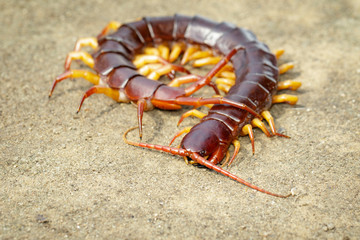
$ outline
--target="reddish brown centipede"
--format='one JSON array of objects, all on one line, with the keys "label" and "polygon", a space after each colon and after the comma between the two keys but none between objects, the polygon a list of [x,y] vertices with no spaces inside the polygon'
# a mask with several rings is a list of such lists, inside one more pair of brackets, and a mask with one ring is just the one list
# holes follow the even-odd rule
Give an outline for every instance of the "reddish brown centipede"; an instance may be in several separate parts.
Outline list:
[{"label": "reddish brown centipede", "polygon": [[[261,120],[263,116],[267,120],[274,135],[285,136],[276,132],[272,118],[268,110],[273,103],[281,102],[296,103],[297,97],[286,95],[275,95],[277,89],[297,89],[301,83],[291,81],[278,85],[279,70],[275,55],[271,53],[266,45],[258,41],[253,33],[228,23],[217,23],[198,16],[190,17],[176,15],[171,17],[144,18],[138,21],[121,25],[112,21],[97,38],[85,38],[78,41],[73,52],[69,53],[65,63],[65,72],[55,79],[49,97],[51,95],[57,83],[69,77],[82,77],[95,84],[85,94],[81,102],[79,109],[85,98],[95,93],[103,93],[119,102],[137,102],[140,138],[143,111],[155,107],[163,109],[179,109],[183,105],[199,106],[209,104],[215,104],[207,116],[194,110],[185,113],[180,120],[190,115],[202,118],[201,122],[192,128],[178,133],[188,132],[181,143],[181,148],[176,148],[133,142],[126,139],[126,134],[129,130],[124,134],[124,139],[128,144],[160,150],[192,159],[192,163],[201,164],[261,192],[280,197],[287,197],[262,190],[216,165],[225,157],[231,143],[235,144],[235,151],[229,165],[233,160],[239,149],[238,136],[248,134],[253,142],[252,126],[260,127],[269,137],[269,133]],[[192,75],[183,67],[171,64],[184,50],[182,64],[195,59],[194,66],[216,64],[212,70],[203,77]],[[215,75],[226,78],[219,78],[215,84],[227,93],[226,97],[198,98],[189,96],[205,85],[213,86],[211,80]],[[166,74],[172,78],[174,71],[184,72],[189,75],[173,79],[169,85],[150,80]],[[79,59],[95,70],[97,74],[81,70],[70,70],[70,65],[73,59]],[[92,55],[79,51],[84,44],[98,50]],[[288,70],[293,65],[284,65],[279,72]],[[188,88],[176,87],[184,83],[192,83]],[[234,65],[227,71],[229,60]],[[146,55],[137,55],[142,50]],[[107,35],[111,29],[114,33]],[[173,48],[170,52],[169,45]]]}]

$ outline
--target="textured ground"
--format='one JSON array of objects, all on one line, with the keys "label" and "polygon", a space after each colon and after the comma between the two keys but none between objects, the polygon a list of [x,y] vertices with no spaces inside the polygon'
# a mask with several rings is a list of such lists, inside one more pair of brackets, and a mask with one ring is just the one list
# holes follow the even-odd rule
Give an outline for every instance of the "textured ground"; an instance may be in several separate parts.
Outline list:
[{"label": "textured ground", "polygon": [[[0,0],[0,87],[0,239],[120,238],[125,239],[226,239],[235,238],[258,239],[264,238],[275,239],[303,238],[318,239],[357,239],[360,235],[360,130],[359,126],[360,78],[360,34],[359,1],[268,1],[264,6],[264,1],[195,1],[178,1],[158,0],[138,2],[101,0],[97,1],[14,1]],[[296,79],[304,83],[297,95],[301,98],[296,106],[276,105],[271,110],[278,124],[292,139],[275,138],[269,139],[256,130],[256,155],[252,156],[249,140],[243,137],[241,151],[230,171],[257,185],[274,192],[287,193],[292,189],[296,195],[287,199],[279,199],[254,191],[212,171],[185,165],[182,158],[158,152],[140,149],[124,144],[120,135],[130,127],[136,125],[136,109],[129,104],[118,104],[103,96],[93,96],[87,100],[80,114],[75,113],[80,98],[90,84],[80,79],[60,83],[50,101],[47,96],[52,80],[63,71],[64,56],[72,49],[77,38],[96,35],[109,20],[128,21],[143,16],[171,15],[175,12],[190,15],[199,14],[218,21],[228,21],[252,30],[273,49],[282,47],[287,50],[281,62],[294,61],[297,67],[282,77]],[[165,144],[177,130],[175,124],[183,111],[171,112],[156,110],[145,114],[144,141]],[[182,126],[190,126],[196,123],[197,119],[187,119]],[[136,132],[129,137],[137,140]]]}]

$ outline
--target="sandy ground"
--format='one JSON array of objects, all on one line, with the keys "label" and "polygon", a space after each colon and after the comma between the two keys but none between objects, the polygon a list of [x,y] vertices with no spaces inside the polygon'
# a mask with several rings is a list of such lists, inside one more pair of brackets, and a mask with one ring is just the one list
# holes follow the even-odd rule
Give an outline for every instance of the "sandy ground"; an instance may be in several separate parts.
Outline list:
[{"label": "sandy ground", "polygon": [[[290,239],[359,239],[360,233],[360,130],[359,126],[360,78],[360,34],[359,1],[266,1],[196,1],[179,1],[157,0],[140,2],[100,0],[96,1],[15,1],[1,0],[0,63],[0,239],[92,239],[96,238],[145,239]],[[92,85],[81,79],[61,83],[49,101],[47,95],[53,79],[63,71],[64,58],[79,37],[94,36],[111,20],[123,22],[146,16],[171,15],[175,13],[191,15],[199,14],[218,21],[228,21],[252,30],[273,49],[284,48],[286,53],[280,62],[295,62],[296,68],[284,75],[281,79],[296,79],[304,84],[296,94],[301,98],[296,106],[276,105],[271,110],[276,119],[276,124],[293,138],[268,138],[256,130],[256,155],[252,156],[248,138],[241,138],[242,148],[236,161],[228,170],[255,184],[271,191],[286,194],[292,190],[295,195],[287,199],[280,199],[257,192],[209,170],[186,165],[181,157],[133,147],[123,143],[121,136],[126,129],[136,125],[136,110],[131,104],[118,104],[102,95],[89,97],[79,115],[74,114],[84,91]],[[145,114],[144,141],[166,145],[177,130],[175,123],[185,110],[173,112],[155,110]],[[193,126],[199,120],[187,119],[182,126]],[[136,132],[129,136],[138,140]]]}]

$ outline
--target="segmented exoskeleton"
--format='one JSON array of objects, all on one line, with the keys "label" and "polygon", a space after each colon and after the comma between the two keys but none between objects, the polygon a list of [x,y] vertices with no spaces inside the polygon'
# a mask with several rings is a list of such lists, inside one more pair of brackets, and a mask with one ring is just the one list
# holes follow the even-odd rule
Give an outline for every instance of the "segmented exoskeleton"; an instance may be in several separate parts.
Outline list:
[{"label": "segmented exoskeleton", "polygon": [[[126,139],[127,132],[123,135],[126,142],[133,145],[160,150],[192,159],[192,163],[201,164],[259,191],[278,197],[287,197],[266,191],[248,183],[216,165],[223,159],[232,143],[236,146],[230,165],[239,150],[238,136],[248,134],[253,143],[252,125],[261,128],[267,135],[271,136],[262,122],[262,117],[268,121],[273,135],[286,136],[276,132],[273,120],[268,110],[273,103],[281,102],[296,103],[297,97],[289,95],[275,95],[278,89],[298,89],[300,82],[290,81],[278,83],[279,72],[276,57],[265,44],[258,41],[253,33],[229,23],[217,23],[198,16],[192,17],[177,15],[171,17],[144,18],[138,21],[121,25],[112,21],[97,38],[80,39],[77,43],[74,51],[69,54],[65,63],[65,73],[59,76],[54,82],[50,95],[58,82],[71,77],[83,77],[96,85],[89,89],[83,97],[79,109],[84,99],[94,93],[103,93],[120,102],[132,101],[137,103],[140,134],[143,111],[155,107],[163,109],[178,109],[183,105],[191,105],[196,107],[209,104],[215,104],[210,110],[208,115],[192,110],[184,114],[181,119],[191,115],[202,118],[200,123],[179,133],[176,137],[183,133],[187,132],[181,143],[180,148],[176,148],[135,142]],[[189,97],[206,84],[212,86],[211,79],[215,76],[219,77],[216,81],[217,87],[228,94],[224,97],[202,98]],[[215,64],[214,68],[203,77],[191,74],[183,67],[172,63],[183,51],[182,65],[191,60],[195,66]],[[80,59],[95,70],[97,74],[81,70],[69,70],[72,59]],[[91,46],[97,50],[92,56],[79,50],[82,45]],[[173,79],[168,85],[154,80],[166,74]],[[281,73],[293,67],[290,63],[279,68]],[[183,72],[188,74],[174,79],[174,71]],[[183,88],[177,87],[185,83],[192,83],[189,87]],[[111,30],[115,31],[111,34],[106,34]],[[283,52],[279,51],[275,55],[279,55]],[[228,65],[229,60],[233,66]]]}]

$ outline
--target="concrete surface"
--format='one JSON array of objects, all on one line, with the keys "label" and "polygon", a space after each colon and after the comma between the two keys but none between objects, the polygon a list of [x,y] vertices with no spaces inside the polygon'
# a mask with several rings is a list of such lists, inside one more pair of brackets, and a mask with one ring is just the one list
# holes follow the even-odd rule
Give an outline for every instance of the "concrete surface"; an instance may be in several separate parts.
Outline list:
[{"label": "concrete surface", "polygon": [[[359,113],[360,89],[360,34],[359,1],[247,1],[178,1],[158,0],[138,2],[132,1],[14,1],[0,0],[0,55],[1,59],[0,70],[0,239],[115,239],[320,239],[359,239],[360,233],[360,142]],[[77,116],[75,112],[83,92],[91,85],[82,79],[61,82],[49,101],[47,95],[53,79],[63,71],[63,64],[66,54],[72,49],[77,38],[96,35],[109,20],[128,21],[139,17],[170,15],[176,13],[202,15],[218,21],[228,21],[252,30],[273,49],[284,48],[286,53],[280,62],[295,62],[296,68],[282,77],[296,79],[304,84],[296,94],[301,98],[297,106],[275,105],[271,111],[276,119],[277,126],[291,136],[291,140],[268,137],[256,130],[256,155],[252,156],[248,138],[241,138],[242,148],[230,171],[267,190],[285,194],[292,190],[295,195],[287,199],[280,199],[257,192],[209,170],[186,165],[181,157],[133,147],[123,143],[121,136],[126,129],[136,125],[136,110],[131,104],[118,104],[103,96],[93,96],[86,101],[83,109]],[[166,145],[177,129],[175,123],[185,110],[173,112],[155,110],[145,114],[144,141]],[[187,119],[181,126],[190,126],[196,124],[197,119]],[[133,132],[130,137],[135,140],[138,136]]]}]

